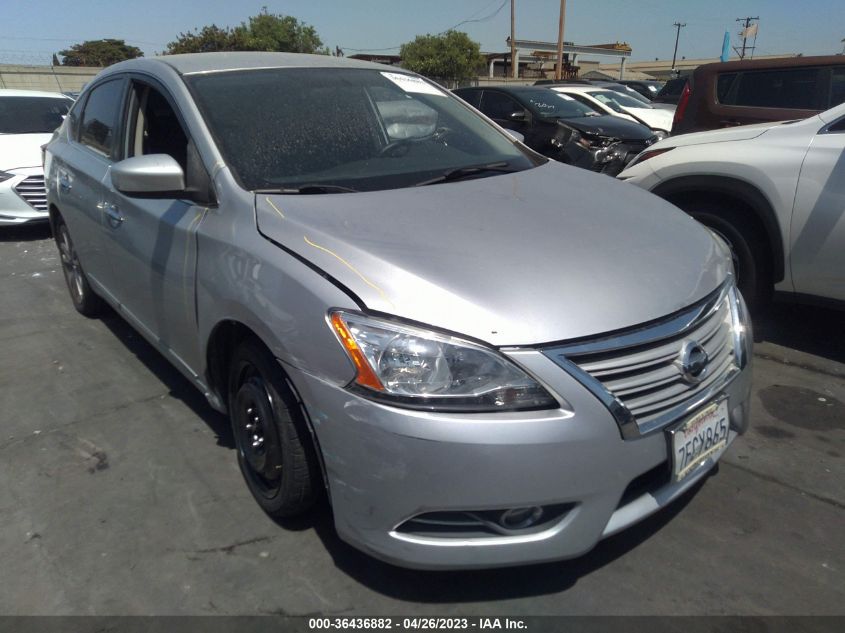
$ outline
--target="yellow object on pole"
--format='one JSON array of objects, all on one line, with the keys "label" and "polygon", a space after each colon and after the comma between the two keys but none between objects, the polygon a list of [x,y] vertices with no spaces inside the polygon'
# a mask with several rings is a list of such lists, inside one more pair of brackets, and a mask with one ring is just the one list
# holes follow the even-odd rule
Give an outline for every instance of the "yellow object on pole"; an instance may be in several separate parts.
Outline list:
[{"label": "yellow object on pole", "polygon": [[566,0],[561,0],[560,6],[559,25],[557,48],[557,60],[555,74],[555,80],[562,80],[563,66],[563,46],[564,30],[566,6]]}]

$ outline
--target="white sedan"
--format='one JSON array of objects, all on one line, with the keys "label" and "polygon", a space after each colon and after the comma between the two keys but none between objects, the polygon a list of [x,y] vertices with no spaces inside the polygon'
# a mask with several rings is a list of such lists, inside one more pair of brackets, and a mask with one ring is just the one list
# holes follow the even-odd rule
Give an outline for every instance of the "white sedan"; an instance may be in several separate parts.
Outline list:
[{"label": "white sedan", "polygon": [[673,119],[673,111],[656,108],[644,102],[616,91],[597,87],[578,85],[568,86],[550,86],[550,88],[560,94],[585,104],[601,112],[634,121],[643,124],[657,132],[662,132],[668,135],[671,131]]},{"label": "white sedan", "polygon": [[722,236],[732,246],[739,279],[739,286],[749,303],[762,303],[773,290],[797,300],[808,298],[845,304],[845,128],[845,103],[804,120],[775,122],[680,135],[659,142],[640,154],[618,177],[669,200]]},{"label": "white sedan", "polygon": [[74,100],[58,93],[3,89],[0,92],[0,226],[47,220],[48,216],[43,172],[41,147],[51,139],[53,131],[60,126]]}]

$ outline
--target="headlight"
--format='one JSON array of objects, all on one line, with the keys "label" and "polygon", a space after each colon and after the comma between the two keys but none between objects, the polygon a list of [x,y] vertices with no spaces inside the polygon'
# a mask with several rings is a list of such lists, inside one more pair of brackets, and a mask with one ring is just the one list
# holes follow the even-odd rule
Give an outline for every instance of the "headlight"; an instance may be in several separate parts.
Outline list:
[{"label": "headlight", "polygon": [[635,165],[665,153],[674,149],[674,147],[669,147],[665,148],[662,148],[647,150],[644,151],[634,158],[633,161],[626,167],[629,169]]},{"label": "headlight", "polygon": [[12,174],[6,172],[0,171],[0,182],[2,182],[11,178],[15,176]]},{"label": "headlight", "polygon": [[733,339],[735,358],[738,368],[743,369],[746,365],[751,353],[751,347],[753,339],[751,324],[748,313],[747,307],[737,287],[733,284],[728,291],[728,300],[730,305],[731,331]]},{"label": "headlight", "polygon": [[355,365],[358,374],[348,388],[368,397],[401,406],[434,410],[474,412],[558,408],[558,403],[544,388],[513,363],[496,351],[462,339],[386,320],[338,311],[330,314],[330,322],[346,352]]}]

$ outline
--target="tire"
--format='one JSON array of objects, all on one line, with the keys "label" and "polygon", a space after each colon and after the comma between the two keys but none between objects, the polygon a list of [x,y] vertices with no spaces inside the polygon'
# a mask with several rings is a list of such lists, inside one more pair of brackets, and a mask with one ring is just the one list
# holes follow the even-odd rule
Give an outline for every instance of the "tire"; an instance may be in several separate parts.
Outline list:
[{"label": "tire", "polygon": [[753,220],[744,215],[744,210],[736,209],[724,204],[708,201],[687,201],[678,205],[694,218],[718,234],[727,242],[731,249],[737,276],[737,284],[751,312],[759,311],[770,300],[772,287],[771,260],[768,247],[760,230]]},{"label": "tire", "polygon": [[75,309],[81,314],[88,317],[95,317],[100,314],[104,306],[103,300],[95,294],[89,283],[80,263],[68,230],[67,226],[62,219],[58,218],[55,225],[55,240],[59,251],[64,277]]},{"label": "tire", "polygon": [[262,343],[254,338],[247,338],[239,344],[232,357],[229,374],[228,401],[230,419],[238,457],[238,463],[248,487],[262,509],[273,518],[291,517],[304,513],[315,503],[320,489],[319,465],[310,434],[295,396],[287,385],[282,371],[274,357]]}]

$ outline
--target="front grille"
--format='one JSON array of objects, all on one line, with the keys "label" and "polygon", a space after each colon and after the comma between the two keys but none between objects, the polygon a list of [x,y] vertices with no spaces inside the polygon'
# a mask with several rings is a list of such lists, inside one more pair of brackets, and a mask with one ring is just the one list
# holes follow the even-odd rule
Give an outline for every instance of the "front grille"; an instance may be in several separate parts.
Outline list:
[{"label": "front grille", "polygon": [[44,176],[29,176],[15,186],[15,190],[21,198],[23,198],[30,206],[39,211],[48,211]]},{"label": "front grille", "polygon": [[[731,315],[730,294],[722,289],[693,309],[672,318],[635,331],[593,341],[587,341],[547,350],[546,354],[565,368],[572,368],[593,387],[599,382],[599,388],[607,397],[605,403],[616,408],[613,415],[633,418],[642,433],[669,422],[678,412],[725,383],[738,369]],[[699,375],[700,383],[683,375],[681,359],[683,345],[690,341],[697,342],[707,353],[706,370]]]}]

